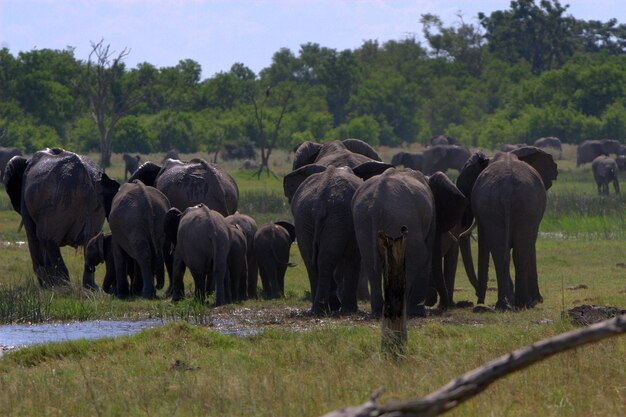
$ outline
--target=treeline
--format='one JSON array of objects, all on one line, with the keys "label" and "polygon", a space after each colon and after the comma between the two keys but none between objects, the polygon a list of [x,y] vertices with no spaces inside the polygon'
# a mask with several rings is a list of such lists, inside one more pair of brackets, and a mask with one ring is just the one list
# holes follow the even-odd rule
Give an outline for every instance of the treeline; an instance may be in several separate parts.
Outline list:
[{"label": "treeline", "polygon": [[[73,49],[21,51],[14,57],[7,48],[0,50],[0,146],[16,146],[27,152],[55,145],[82,152],[102,150],[103,130],[95,121],[94,90],[105,87],[103,98],[109,101],[101,124],[110,127],[112,152],[161,152],[173,148],[183,152],[214,152],[228,148],[232,156],[243,155],[254,145],[267,144],[288,148],[305,140],[320,141],[356,137],[378,146],[425,141],[434,134],[447,134],[468,145],[493,148],[504,143],[531,142],[542,136],[556,136],[569,144],[592,138],[626,139],[626,26],[613,19],[607,22],[579,20],[567,13],[567,7],[557,1],[513,0],[507,10],[478,15],[477,23],[459,22],[447,28],[436,15],[423,15],[420,23],[427,43],[423,45],[412,36],[382,43],[368,39],[358,49],[339,51],[312,43],[302,44],[297,54],[286,48],[274,53],[271,65],[256,74],[240,62],[228,70],[201,81],[201,65],[190,59],[181,60],[175,67],[158,68],[147,62],[130,69],[125,67],[122,53],[119,61],[76,60]],[[102,86],[97,69],[107,76],[107,85]],[[129,106],[128,97],[137,99]]]}]

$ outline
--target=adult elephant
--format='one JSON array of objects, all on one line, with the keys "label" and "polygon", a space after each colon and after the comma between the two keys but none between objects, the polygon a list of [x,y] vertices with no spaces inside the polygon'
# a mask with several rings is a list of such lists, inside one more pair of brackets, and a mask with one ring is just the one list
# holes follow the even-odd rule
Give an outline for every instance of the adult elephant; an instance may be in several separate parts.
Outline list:
[{"label": "adult elephant", "polygon": [[425,316],[425,302],[432,270],[440,297],[440,308],[447,309],[447,293],[441,270],[441,263],[432,261],[441,259],[441,235],[451,229],[459,220],[467,204],[467,200],[451,181],[441,171],[429,177],[424,176],[421,172],[408,169],[402,172],[392,168],[365,181],[357,190],[352,200],[353,221],[361,257],[360,273],[370,284],[372,314],[379,317],[382,313],[382,297],[381,278],[384,264],[377,248],[377,236],[379,232],[392,236],[399,234],[403,227],[407,227],[405,264],[407,284],[407,313],[412,316]]},{"label": "adult elephant", "polygon": [[614,154],[619,155],[621,149],[621,145],[619,141],[612,139],[602,139],[600,140],[586,140],[580,143],[577,149],[577,166],[593,161],[597,156]]},{"label": "adult elephant", "polygon": [[139,167],[140,155],[133,156],[126,153],[122,156],[125,163],[124,179],[126,182],[128,175],[132,176]]},{"label": "adult elephant", "polygon": [[21,156],[22,152],[18,148],[14,147],[0,147],[0,181],[4,182],[4,172],[7,165],[11,158],[15,156]]},{"label": "adult elephant", "polygon": [[[47,287],[69,282],[69,273],[60,253],[60,247],[68,245],[74,247],[85,246],[90,239],[101,231],[104,221],[110,213],[112,200],[119,187],[119,183],[111,179],[93,162],[87,158],[59,148],[37,151],[29,160],[20,156],[12,157],[5,170],[5,186],[14,209],[21,214],[27,237],[33,268],[41,285]],[[83,275],[83,286],[87,288],[97,288],[94,278],[95,269],[85,263]]]},{"label": "adult elephant", "polygon": [[[163,250],[165,239],[165,217],[170,207],[169,201],[165,195],[154,187],[148,187],[138,180],[123,184],[114,198],[109,218],[109,223],[112,235],[116,282],[116,296],[123,298],[130,295],[129,284],[126,277],[127,263],[131,258],[139,270],[142,280],[141,296],[145,298],[156,298],[156,289],[162,288],[164,284],[164,261]],[[155,276],[157,284],[155,289]]]},{"label": "adult elephant", "polygon": [[620,192],[618,176],[619,167],[615,159],[601,154],[592,161],[592,170],[595,182],[596,182],[599,194],[609,195],[609,183],[612,182],[616,195]]},{"label": "adult elephant", "polygon": [[229,281],[228,256],[230,249],[230,227],[221,214],[203,204],[187,208],[182,212],[176,208],[170,209],[166,215],[165,226],[167,238],[175,244],[173,265],[172,301],[178,301],[184,297],[184,287],[183,278],[187,267],[190,271],[195,283],[195,298],[204,304],[209,282],[214,283],[216,288],[216,306],[224,304],[227,300],[226,286]]},{"label": "adult elephant", "polygon": [[323,144],[308,141],[303,143],[296,148],[293,163],[293,170],[309,164],[316,164],[326,166],[332,165],[337,167],[346,166],[353,168],[363,163],[370,161],[382,161],[377,152],[367,143],[358,139],[346,139],[341,141],[337,140]]},{"label": "adult elephant", "polygon": [[559,151],[559,159],[563,158],[562,157],[562,144],[559,138],[552,136],[547,137],[543,137],[536,140],[533,145],[538,148],[551,148]]},{"label": "adult elephant", "polygon": [[411,153],[401,153],[396,155],[392,160],[392,165],[403,165],[407,168],[420,171],[426,175],[431,175],[438,171],[445,172],[449,169],[454,169],[460,171],[467,160],[470,156],[470,152],[465,146],[453,145],[438,145],[427,148],[423,152]]},{"label": "adult elephant", "polygon": [[[508,309],[516,307],[529,308],[542,301],[538,283],[535,246],[541,221],[546,205],[546,192],[558,175],[557,166],[551,155],[535,147],[525,147],[506,153],[497,153],[491,160],[481,152],[474,153],[463,169],[457,180],[458,189],[470,198],[470,214],[465,216],[467,223],[475,217],[478,230],[478,303],[483,305],[487,288],[489,256],[491,254],[495,267],[498,286],[498,299],[495,307],[502,309]],[[515,269],[515,287],[511,279],[510,268],[511,250]]]},{"label": "adult elephant", "polygon": [[295,240],[296,236],[295,227],[290,223],[282,221],[272,223],[268,223],[260,227],[257,231],[254,238],[254,249],[258,264],[263,287],[264,296],[269,299],[278,298],[284,295],[284,280],[286,269],[289,265],[289,254],[291,245]]},{"label": "adult elephant", "polygon": [[239,191],[236,183],[231,175],[218,165],[210,163],[198,158],[187,162],[174,159],[167,159],[162,167],[151,162],[147,162],[141,165],[128,181],[130,182],[136,179],[140,180],[146,185],[155,187],[165,194],[170,202],[171,206],[181,211],[201,203],[225,216],[236,212],[238,203]]},{"label": "adult elephant", "polygon": [[[368,176],[379,174],[391,166],[380,162],[366,162],[353,170],[347,167],[339,168],[314,164],[302,167],[285,176],[283,183],[285,194],[291,204],[291,211],[294,217],[295,229],[298,240],[298,247],[307,270],[310,284],[312,300],[311,313],[319,315],[326,314],[340,305],[342,313],[357,312],[357,293],[359,277],[360,256],[356,240],[351,208],[351,199],[363,180],[354,173],[367,172]],[[334,290],[339,290],[338,298]]]},{"label": "adult elephant", "polygon": [[238,297],[242,300],[250,298],[254,299],[257,298],[258,268],[256,257],[254,253],[254,236],[258,228],[256,222],[251,216],[240,213],[238,211],[226,217],[226,221],[229,225],[238,227],[243,233],[246,239],[246,248],[247,278],[244,280],[240,280],[239,284]]}]

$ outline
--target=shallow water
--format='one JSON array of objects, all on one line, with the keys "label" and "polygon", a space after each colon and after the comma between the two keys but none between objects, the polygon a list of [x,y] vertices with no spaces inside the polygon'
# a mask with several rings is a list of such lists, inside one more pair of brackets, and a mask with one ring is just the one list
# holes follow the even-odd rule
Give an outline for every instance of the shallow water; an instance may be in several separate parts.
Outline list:
[{"label": "shallow water", "polygon": [[151,319],[138,321],[114,321],[105,320],[62,323],[26,324],[4,325],[0,326],[0,351],[38,344],[81,339],[92,339],[130,335],[138,332],[143,329],[164,324],[163,320]]}]

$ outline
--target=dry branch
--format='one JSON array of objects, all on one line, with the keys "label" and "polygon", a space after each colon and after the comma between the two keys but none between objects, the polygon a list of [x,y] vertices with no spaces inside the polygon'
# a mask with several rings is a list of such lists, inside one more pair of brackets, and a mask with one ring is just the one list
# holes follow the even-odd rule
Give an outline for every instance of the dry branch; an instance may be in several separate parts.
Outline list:
[{"label": "dry branch", "polygon": [[336,410],[329,413],[323,417],[411,417],[434,416],[441,414],[453,408],[484,390],[492,383],[498,379],[558,353],[609,337],[626,333],[626,314],[583,328],[561,334],[515,351],[464,374],[440,389],[420,399],[403,402],[394,402],[384,405],[376,404],[377,393],[370,400],[360,406]]}]

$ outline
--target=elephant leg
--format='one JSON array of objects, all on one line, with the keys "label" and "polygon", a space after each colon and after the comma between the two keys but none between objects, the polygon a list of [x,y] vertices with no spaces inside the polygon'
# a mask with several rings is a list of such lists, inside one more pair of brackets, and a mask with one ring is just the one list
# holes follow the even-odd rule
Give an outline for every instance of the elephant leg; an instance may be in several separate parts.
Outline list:
[{"label": "elephant leg", "polygon": [[[59,247],[55,242],[45,241],[43,243],[44,263],[43,276],[48,286],[64,285],[70,283],[69,272],[63,260]],[[93,275],[88,273],[85,269],[84,278],[87,273],[87,278],[91,277],[93,281]],[[97,288],[94,280],[93,285]]]},{"label": "elephant leg", "polygon": [[117,245],[113,243],[112,248],[114,259],[115,266],[116,286],[116,296],[120,298],[124,298],[128,297],[130,292],[129,285],[127,278],[127,262],[132,262],[129,256]]},{"label": "elephant leg", "polygon": [[141,270],[137,262],[130,258],[127,258],[127,274],[130,279],[131,284],[130,287],[131,294],[134,296],[141,296],[143,289],[143,278]]},{"label": "elephant leg", "polygon": [[312,312],[315,314],[328,314],[330,311],[330,300],[332,283],[335,278],[335,272],[341,260],[343,248],[337,248],[337,245],[333,245],[329,242],[322,240],[319,245],[319,252],[316,260],[319,273],[317,284],[313,298]]},{"label": "elephant leg", "polygon": [[173,265],[174,255],[172,251],[170,242],[165,242],[163,250],[163,257],[166,269],[168,274],[169,280],[169,284],[165,294],[168,297],[172,295],[173,285]]},{"label": "elephant leg", "polygon": [[[194,281],[194,294],[195,300],[201,302],[199,303],[204,304],[205,300],[206,288],[207,277],[205,272],[194,268],[189,268]],[[181,279],[182,282],[182,276]]]},{"label": "elephant leg", "polygon": [[488,283],[489,257],[490,254],[488,245],[486,241],[486,237],[484,232],[480,225],[478,225],[478,266],[477,287],[476,291],[477,297],[477,304],[484,304],[485,300]]},{"label": "elephant leg", "polygon": [[215,305],[218,306],[225,304],[227,301],[227,285],[229,282],[229,275],[227,259],[228,251],[226,250],[216,252],[213,262],[212,275],[214,279],[216,295],[216,301]]},{"label": "elephant leg", "polygon": [[502,236],[494,240],[490,246],[490,251],[492,255],[498,286],[498,299],[496,305],[496,309],[511,309],[515,304],[513,288],[513,283],[510,274],[510,248],[505,235],[505,231],[501,231]]},{"label": "elephant leg", "polygon": [[467,277],[475,291],[477,297],[478,295],[478,279],[475,271],[472,256],[470,236],[459,240],[459,247],[462,259],[466,273]]},{"label": "elephant leg", "polygon": [[172,289],[171,293],[172,301],[178,301],[184,297],[184,287],[183,278],[186,270],[186,266],[177,254],[173,259],[172,270]]},{"label": "elephant leg", "polygon": [[151,259],[142,259],[136,262],[139,268],[143,283],[142,290],[141,294],[143,298],[150,299],[156,298],[156,291],[154,283],[154,272],[153,272]]},{"label": "elephant leg", "polygon": [[288,265],[284,264],[280,263],[282,264],[277,265],[277,290],[278,288],[277,298],[285,297],[284,296],[285,276]]},{"label": "elephant leg", "polygon": [[345,252],[342,258],[341,265],[341,276],[342,276],[340,288],[341,313],[353,313],[358,311],[357,301],[360,281],[359,278],[359,265],[360,261],[358,251],[356,247],[354,247]]},{"label": "elephant leg", "polygon": [[615,176],[613,180],[613,184],[615,193],[617,194],[621,193],[620,192],[619,182],[617,176]]},{"label": "elephant leg", "polygon": [[382,283],[382,263],[379,252],[375,246],[375,241],[372,237],[371,241],[358,239],[360,243],[359,247],[361,255],[360,270],[360,280],[364,280],[370,284],[370,296],[371,314],[375,317],[381,317],[383,310]]},{"label": "elephant leg", "polygon": [[306,268],[310,286],[310,290],[312,306],[311,311],[313,311],[313,305],[315,301],[318,284],[318,277],[319,275],[316,261],[313,257],[314,250],[313,245],[313,236],[304,228],[299,227],[295,230],[298,237],[298,248]]},{"label": "elephant leg", "polygon": [[513,257],[515,268],[515,296],[516,306],[522,308],[533,308],[537,303],[542,302],[542,298],[539,292],[535,244],[538,231],[529,236],[527,235],[521,237],[516,243],[513,253]]},{"label": "elephant leg", "polygon": [[407,315],[410,317],[425,317],[426,313],[425,304],[428,291],[432,267],[432,254],[428,244],[416,237],[412,237],[411,241],[407,242],[405,264],[407,304]]},{"label": "elephant leg", "polygon": [[162,289],[164,286],[165,272],[164,261],[163,257],[162,252],[158,252],[153,260],[153,267],[156,279],[156,289]]}]

